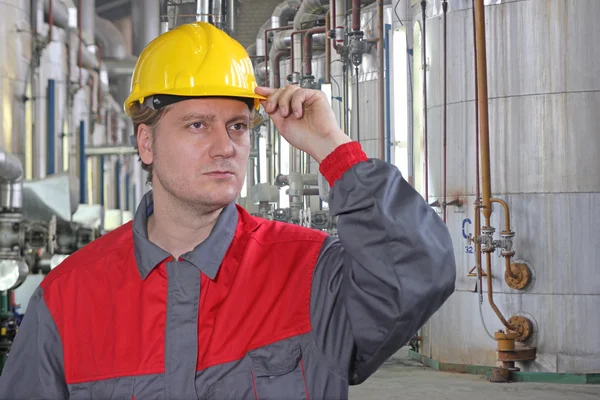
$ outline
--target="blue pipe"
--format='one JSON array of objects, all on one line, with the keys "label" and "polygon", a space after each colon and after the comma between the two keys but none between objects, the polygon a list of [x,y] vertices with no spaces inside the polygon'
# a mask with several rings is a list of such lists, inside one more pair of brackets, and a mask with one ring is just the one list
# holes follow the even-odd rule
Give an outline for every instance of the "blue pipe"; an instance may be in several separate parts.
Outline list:
[{"label": "blue pipe", "polygon": [[125,210],[129,211],[130,209],[131,211],[130,204],[130,174],[126,172],[125,179]]},{"label": "blue pipe", "polygon": [[391,24],[385,24],[385,39],[384,43],[385,59],[385,67],[386,71],[385,78],[385,90],[386,100],[385,104],[386,126],[386,134],[385,138],[386,142],[386,162],[391,163],[391,151],[392,147],[391,130],[391,102],[390,98],[391,84],[390,55],[390,36]]},{"label": "blue pipe", "polygon": [[105,174],[104,170],[105,160],[104,156],[100,156],[100,203],[103,207],[105,205],[104,200],[104,188]]},{"label": "blue pipe", "polygon": [[47,175],[55,174],[55,140],[56,136],[55,127],[55,79],[48,79],[47,92]]},{"label": "blue pipe", "polygon": [[120,178],[121,164],[120,160],[116,160],[115,171],[115,177],[116,197],[116,209],[120,210],[121,208],[121,203],[120,194],[121,190],[120,183]]},{"label": "blue pipe", "polygon": [[85,150],[85,137],[86,139],[85,130],[85,121],[81,119],[79,130],[79,143],[80,157],[79,161],[80,163],[79,167],[80,171],[80,204],[86,204],[86,183],[87,173],[86,169],[87,165],[87,158]]}]

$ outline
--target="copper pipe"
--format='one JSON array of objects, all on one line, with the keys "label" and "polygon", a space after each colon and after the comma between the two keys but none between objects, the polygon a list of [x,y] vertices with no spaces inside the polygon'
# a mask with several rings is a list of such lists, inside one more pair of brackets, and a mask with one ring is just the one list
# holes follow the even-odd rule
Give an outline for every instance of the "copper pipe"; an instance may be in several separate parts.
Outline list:
[{"label": "copper pipe", "polygon": [[445,224],[447,221],[447,11],[448,5],[446,0],[444,0],[442,4],[443,12],[443,220]]},{"label": "copper pipe", "polygon": [[508,322],[499,310],[495,304],[493,298],[492,272],[491,269],[491,252],[486,252],[487,275],[488,299],[491,307],[506,328],[511,331],[517,331],[517,328]]},{"label": "copper pipe", "polygon": [[491,198],[490,201],[492,203],[497,203],[501,205],[504,209],[505,217],[505,231],[509,232],[511,231],[510,220],[510,213],[509,208],[506,202],[503,200],[496,198]]},{"label": "copper pipe", "polygon": [[[270,28],[265,30],[264,39],[265,62],[265,84],[266,86],[270,86],[269,79],[268,62],[269,58],[268,45],[268,33],[271,32],[285,30],[289,29],[293,29],[293,25],[287,25],[289,26],[285,26],[277,28]],[[292,41],[292,45],[291,45],[293,48],[293,38]]]},{"label": "copper pipe", "polygon": [[[328,31],[328,38],[331,29],[336,29],[337,27],[336,3],[336,1],[334,0],[330,0],[330,7],[328,11],[330,12],[330,27]],[[338,47],[337,40],[340,39],[336,37],[332,42],[333,47],[336,52],[338,51]]]},{"label": "copper pipe", "polygon": [[[325,19],[326,23],[325,28],[326,33],[325,46],[325,83],[327,84],[331,83],[331,40],[329,35],[331,24],[330,25],[331,8],[326,13]],[[290,45],[293,46],[293,43]]]},{"label": "copper pipe", "polygon": [[[480,119],[481,124],[480,129],[481,160],[482,174],[482,185],[483,189],[482,198],[482,204],[485,221],[486,226],[491,226],[490,219],[492,212],[492,202],[497,202],[505,206],[505,211],[508,211],[508,207],[505,202],[500,201],[491,197],[490,161],[489,152],[489,124],[488,101],[487,78],[485,31],[485,13],[483,0],[474,0],[475,28],[475,35],[477,64],[478,96]],[[492,308],[505,327],[509,330],[516,331],[516,327],[508,323],[496,306],[493,300],[493,296],[491,262],[491,253],[486,251],[486,255],[488,290],[488,300]],[[510,219],[508,212],[505,212],[505,219]],[[509,263],[507,272],[512,273]],[[510,227],[510,220],[507,226]]]},{"label": "copper pipe", "polygon": [[281,50],[283,51],[278,51],[275,55],[273,59],[274,83],[274,88],[279,88],[280,86],[280,60],[282,57],[289,56],[290,52],[289,50]]},{"label": "copper pipe", "polygon": [[290,64],[290,72],[292,75],[295,71],[295,67],[294,48],[294,37],[295,35],[304,33],[308,31],[308,29],[303,29],[301,30],[293,31],[290,38],[291,42],[290,47],[290,55],[291,59]]},{"label": "copper pipe", "polygon": [[[384,70],[385,66],[384,47],[384,14],[383,0],[378,0],[377,4],[378,12],[378,18],[377,35],[379,39],[377,43],[378,65],[378,77],[377,81],[378,87],[378,122],[379,144],[379,159],[385,161],[386,148],[385,131],[385,91]],[[388,77],[390,73],[388,70]]]},{"label": "copper pipe", "polygon": [[480,119],[480,143],[481,157],[482,179],[482,187],[483,191],[482,196],[483,211],[486,225],[490,227],[490,219],[492,211],[491,204],[491,191],[489,131],[488,89],[487,84],[486,36],[485,29],[485,13],[483,0],[474,0],[475,24],[475,29],[477,52],[477,59],[479,107]]},{"label": "copper pipe", "polygon": [[[352,0],[352,31],[356,32],[361,30],[360,23],[360,16],[361,0]],[[382,0],[380,0],[379,3],[382,4]]]},{"label": "copper pipe", "polygon": [[475,22],[475,11],[474,0],[472,1],[473,7],[473,24],[474,46],[474,64],[475,86],[475,123],[476,163],[476,201],[479,202],[481,194],[480,183],[480,166],[479,143],[479,134],[478,93],[478,83],[477,60],[477,49]]},{"label": "copper pipe", "polygon": [[304,75],[308,76],[312,75],[312,36],[315,34],[326,33],[326,27],[314,27],[309,29],[308,29],[304,37],[304,44],[303,48],[304,52]]}]

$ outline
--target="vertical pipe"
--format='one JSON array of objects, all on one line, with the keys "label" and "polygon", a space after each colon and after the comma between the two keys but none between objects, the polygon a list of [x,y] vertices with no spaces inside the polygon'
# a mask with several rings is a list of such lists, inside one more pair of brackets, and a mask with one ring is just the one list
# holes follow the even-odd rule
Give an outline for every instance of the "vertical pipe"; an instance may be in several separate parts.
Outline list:
[{"label": "vertical pipe", "polygon": [[125,210],[129,211],[131,210],[130,197],[130,174],[128,171],[125,176],[125,206],[124,204]]},{"label": "vertical pipe", "polygon": [[103,207],[105,204],[105,192],[104,188],[105,184],[105,170],[104,172],[105,164],[105,156],[101,155],[100,158],[100,203]]},{"label": "vertical pipe", "polygon": [[386,98],[385,102],[386,106],[386,135],[385,139],[386,143],[386,154],[385,161],[391,164],[391,150],[392,146],[391,133],[391,109],[390,111],[391,103],[391,81],[390,58],[390,35],[391,25],[386,23],[385,28],[385,60],[386,82],[385,80],[386,89],[385,87]]},{"label": "vertical pipe", "polygon": [[55,150],[56,126],[55,117],[56,113],[55,108],[55,94],[56,92],[54,79],[48,79],[47,94],[47,175],[51,175],[55,173]]},{"label": "vertical pipe", "polygon": [[235,32],[235,0],[227,0],[227,27],[228,29],[230,34],[236,33]]},{"label": "vertical pipe", "polygon": [[315,27],[307,30],[304,39],[304,75],[308,76],[312,75],[312,39],[313,35],[326,32],[326,27]]},{"label": "vertical pipe", "polygon": [[482,197],[483,213],[485,217],[485,224],[489,227],[492,210],[491,205],[490,161],[489,156],[489,130],[488,107],[487,70],[486,60],[485,17],[484,5],[483,0],[475,0],[475,18],[477,57],[479,116],[480,118],[480,139],[482,186]]},{"label": "vertical pipe", "polygon": [[115,201],[116,204],[115,209],[121,210],[121,197],[120,199],[121,191],[121,162],[118,158],[115,163]]},{"label": "vertical pipe", "polygon": [[[269,59],[268,40],[268,36],[269,32],[272,32],[284,30],[293,29],[293,25],[288,25],[288,26],[266,29],[264,35],[264,39],[265,67],[265,85],[270,87],[269,74],[268,63]],[[291,38],[291,46],[293,49],[293,35]]]},{"label": "vertical pipe", "polygon": [[443,221],[447,223],[447,5],[447,1],[444,0],[442,4],[443,10],[443,204]]},{"label": "vertical pipe", "polygon": [[[475,91],[475,135],[476,169],[476,174],[475,225],[475,239],[479,238],[480,232],[480,215],[481,211],[479,207],[480,203],[481,190],[480,187],[480,170],[479,147],[479,135],[478,90],[477,57],[476,27],[475,26],[475,9],[474,0],[472,2],[473,24],[474,55],[473,53],[474,67]],[[483,295],[481,290],[482,286],[482,281],[483,271],[481,266],[482,264],[482,255],[479,241],[475,240],[476,267],[480,270],[478,276],[480,291],[480,303],[483,303]]]},{"label": "vertical pipe", "polygon": [[[325,83],[330,85],[331,81],[331,43],[330,34],[331,26],[330,22],[331,12],[331,8],[326,12],[325,23],[325,33],[326,37],[325,44]],[[290,45],[293,46],[293,41]],[[335,3],[335,1],[332,2]]]},{"label": "vertical pipe", "polygon": [[355,66],[356,84],[356,98],[355,102],[356,106],[355,112],[356,118],[356,140],[359,144],[360,142],[360,105],[359,98],[360,100],[359,83],[359,70],[358,66]]},{"label": "vertical pipe", "polygon": [[385,87],[384,62],[385,64],[384,55],[384,10],[383,1],[378,1],[378,19],[377,32],[378,39],[377,43],[378,65],[378,78],[377,82],[378,86],[378,125],[379,147],[378,157],[381,161],[385,159],[385,147],[386,149],[385,140]]},{"label": "vertical pipe", "polygon": [[425,200],[429,203],[429,194],[428,163],[428,129],[427,106],[427,64],[426,41],[426,13],[427,1],[425,0],[421,0],[422,14],[422,28],[423,32],[422,37],[422,52],[423,84],[424,119],[424,158],[425,166],[424,164],[425,172]]},{"label": "vertical pipe", "polygon": [[[352,8],[351,12],[352,18],[352,31],[357,32],[355,31],[360,31],[360,14],[361,0],[352,0]],[[383,1],[379,1],[378,3],[382,5],[383,5]]]},{"label": "vertical pipe", "polygon": [[80,156],[79,161],[80,162],[79,169],[80,191],[80,204],[86,204],[87,170],[86,171],[87,164],[87,159],[85,149],[86,140],[85,125],[85,121],[80,119],[79,134],[79,152]]}]

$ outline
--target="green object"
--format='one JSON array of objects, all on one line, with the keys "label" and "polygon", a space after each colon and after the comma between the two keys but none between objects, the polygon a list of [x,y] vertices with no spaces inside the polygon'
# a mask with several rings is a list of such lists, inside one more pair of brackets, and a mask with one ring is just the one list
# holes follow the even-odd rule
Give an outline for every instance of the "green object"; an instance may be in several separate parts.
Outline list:
[{"label": "green object", "polygon": [[[600,384],[600,373],[584,373],[580,374],[572,373],[529,372],[513,372],[512,375],[515,382],[532,382],[543,383],[566,384]],[[422,363],[437,371],[465,373],[480,375],[486,375],[489,380],[491,377],[491,370],[497,367],[462,364],[442,363],[409,349],[409,357]]]}]

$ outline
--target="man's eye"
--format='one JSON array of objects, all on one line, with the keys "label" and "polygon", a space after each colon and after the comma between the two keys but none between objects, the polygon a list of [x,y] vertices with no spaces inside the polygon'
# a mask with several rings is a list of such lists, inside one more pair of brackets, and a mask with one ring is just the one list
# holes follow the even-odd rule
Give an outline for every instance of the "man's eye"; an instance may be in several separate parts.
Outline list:
[{"label": "man's eye", "polygon": [[248,129],[246,124],[242,123],[239,123],[232,125],[231,128],[236,131],[245,131]]},{"label": "man's eye", "polygon": [[190,127],[194,129],[202,129],[204,126],[205,125],[201,122],[194,122],[188,125],[188,127]]}]

